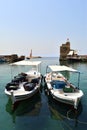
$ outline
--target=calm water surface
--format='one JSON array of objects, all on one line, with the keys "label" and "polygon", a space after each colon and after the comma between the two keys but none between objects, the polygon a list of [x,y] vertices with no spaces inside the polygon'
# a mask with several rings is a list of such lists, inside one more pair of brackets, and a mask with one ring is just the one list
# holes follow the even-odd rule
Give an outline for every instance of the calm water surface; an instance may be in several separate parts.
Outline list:
[{"label": "calm water surface", "polygon": [[[80,83],[80,88],[83,90],[84,94],[83,99],[82,97],[81,103],[77,112],[74,111],[71,106],[65,105],[55,101],[50,97],[48,97],[46,93],[44,91],[44,85],[42,86],[42,90],[40,94],[38,94],[31,99],[23,101],[19,103],[17,103],[14,110],[12,108],[11,100],[5,95],[4,91],[6,83],[10,82],[10,81],[14,76],[22,71],[28,71],[28,67],[24,66],[19,66],[21,67],[15,66],[11,67],[7,64],[0,64],[0,130],[87,130],[87,63],[75,63],[71,64],[67,64],[70,66],[80,71],[81,72]],[[44,75],[46,72],[46,66],[50,64],[59,64],[59,62],[58,58],[43,58],[39,59],[36,59],[42,61],[41,69],[41,73]],[[76,85],[77,81],[76,83],[77,80],[75,76],[73,76],[72,79],[69,80],[73,81]],[[71,75],[67,74],[68,78]],[[62,63],[65,64],[67,63]]]}]

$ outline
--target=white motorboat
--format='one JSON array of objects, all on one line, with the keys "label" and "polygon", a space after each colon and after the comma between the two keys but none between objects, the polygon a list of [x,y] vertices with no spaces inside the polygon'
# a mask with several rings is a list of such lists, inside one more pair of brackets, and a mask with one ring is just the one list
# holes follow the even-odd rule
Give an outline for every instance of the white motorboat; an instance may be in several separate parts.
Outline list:
[{"label": "white motorboat", "polygon": [[[46,86],[48,91],[54,99],[63,103],[69,104],[74,106],[75,109],[79,108],[78,107],[78,105],[83,95],[82,89],[81,91],[79,88],[80,72],[76,70],[66,66],[62,65],[63,66],[57,65],[49,65],[48,67],[47,65],[45,78]],[[61,72],[63,72],[64,71],[72,72],[76,73],[74,72],[78,73],[78,87],[76,87],[68,81],[65,77]],[[49,73],[48,71],[49,69]]]},{"label": "white motorboat", "polygon": [[19,101],[30,98],[31,97],[37,93],[40,89],[41,81],[42,76],[40,72],[40,67],[41,61],[32,61],[25,60],[17,62],[10,64],[13,65],[28,65],[33,67],[27,72],[18,74],[18,75],[14,77],[10,83],[7,83],[6,87],[5,88],[5,94],[9,96],[10,98],[11,96],[12,102],[13,104],[18,101]]}]

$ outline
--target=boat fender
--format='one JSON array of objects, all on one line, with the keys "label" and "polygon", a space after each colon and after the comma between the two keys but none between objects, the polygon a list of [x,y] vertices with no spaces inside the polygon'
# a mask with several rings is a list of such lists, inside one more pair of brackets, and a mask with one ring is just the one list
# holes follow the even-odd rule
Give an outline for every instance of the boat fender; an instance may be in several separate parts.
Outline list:
[{"label": "boat fender", "polygon": [[11,95],[13,98],[13,90],[11,90]]},{"label": "boat fender", "polygon": [[74,103],[74,108],[77,109],[77,106],[78,98],[77,98]]}]

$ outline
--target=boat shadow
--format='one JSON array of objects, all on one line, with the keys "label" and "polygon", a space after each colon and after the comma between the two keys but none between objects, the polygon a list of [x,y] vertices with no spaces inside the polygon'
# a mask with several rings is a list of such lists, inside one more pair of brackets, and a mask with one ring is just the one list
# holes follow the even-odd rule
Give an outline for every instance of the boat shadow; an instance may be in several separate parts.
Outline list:
[{"label": "boat shadow", "polygon": [[6,112],[8,112],[12,117],[13,123],[17,122],[16,121],[16,117],[19,116],[38,116],[40,112],[41,104],[41,96],[38,92],[37,94],[30,98],[22,101],[18,102],[15,103],[13,107],[12,102],[10,98],[9,98],[7,103],[6,106]]}]

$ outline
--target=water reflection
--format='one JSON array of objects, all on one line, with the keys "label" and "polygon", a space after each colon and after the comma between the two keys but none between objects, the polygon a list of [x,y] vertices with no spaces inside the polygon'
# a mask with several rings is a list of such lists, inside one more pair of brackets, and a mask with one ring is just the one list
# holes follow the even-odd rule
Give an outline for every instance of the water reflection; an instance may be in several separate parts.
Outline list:
[{"label": "water reflection", "polygon": [[[76,86],[76,87],[80,87],[79,86],[80,79],[77,78],[80,78],[78,74],[79,73],[72,72],[74,73],[67,71],[65,71],[62,73],[69,81],[70,82]],[[60,61],[60,65],[63,65],[68,66],[79,71],[81,71],[81,67],[80,68],[79,70],[78,64],[80,63],[77,63],[73,62],[75,63],[70,63],[67,61]],[[81,64],[79,65],[81,66]]]},{"label": "water reflection", "polygon": [[72,106],[65,104],[62,103],[57,101],[50,96],[48,96],[48,102],[50,113],[51,118],[54,120],[67,121],[65,122],[69,121],[73,121],[74,123],[75,128],[78,124],[78,119],[82,111],[82,106],[80,102],[79,106],[77,110],[74,110]]},{"label": "water reflection", "polygon": [[78,70],[78,67],[80,70],[82,65],[83,69],[85,66],[87,69],[87,62],[73,62],[63,61],[58,62],[61,64],[59,65],[64,65],[72,67]]},{"label": "water reflection", "polygon": [[32,96],[32,100],[31,98],[20,102],[18,102],[14,105],[16,106],[12,106],[12,103],[10,98],[9,98],[7,103],[6,106],[6,110],[11,116],[12,114],[12,119],[14,124],[16,121],[16,117],[19,116],[35,116],[39,115],[40,110],[41,106],[41,98],[39,92],[36,96],[35,94],[33,98]]},{"label": "water reflection", "polygon": [[64,65],[68,66],[68,62],[66,61],[60,61],[60,65]]},{"label": "water reflection", "polygon": [[[60,72],[69,80],[70,76],[70,72],[66,71],[62,71],[64,72]],[[60,61],[60,65],[62,65],[69,66],[67,61]]]}]

